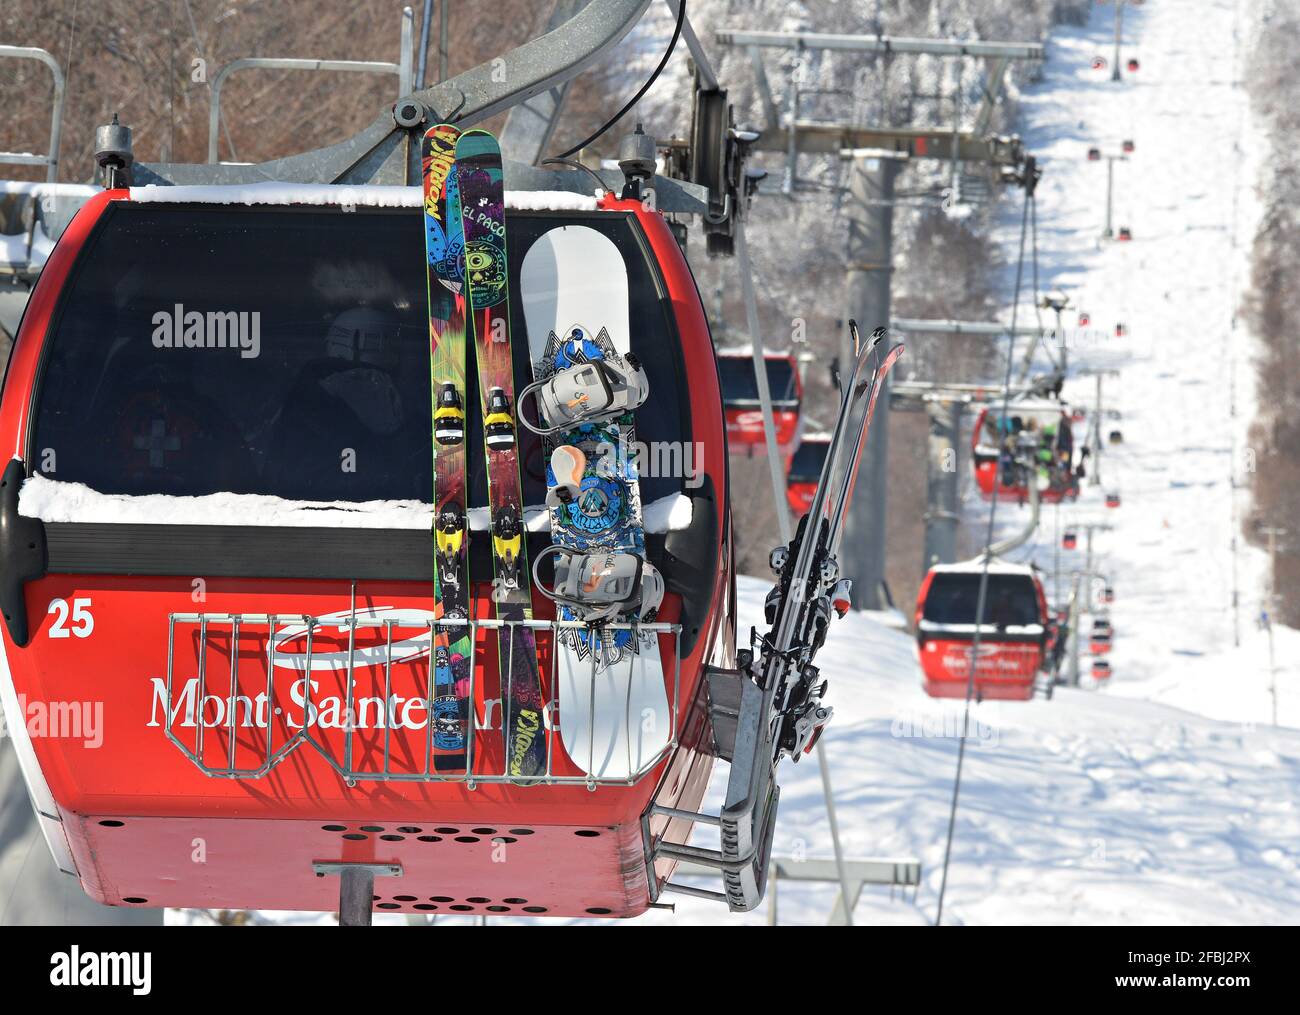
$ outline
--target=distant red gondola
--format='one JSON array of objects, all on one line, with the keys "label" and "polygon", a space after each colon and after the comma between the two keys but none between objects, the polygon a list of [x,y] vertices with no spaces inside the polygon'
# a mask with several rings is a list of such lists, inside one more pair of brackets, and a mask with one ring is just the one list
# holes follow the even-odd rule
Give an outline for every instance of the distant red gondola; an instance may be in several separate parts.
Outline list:
[{"label": "distant red gondola", "polygon": [[[989,563],[982,618],[977,617],[984,564],[983,560],[931,567],[919,591],[914,621],[920,663],[924,676],[924,690],[933,697],[964,699],[973,673],[975,698],[1028,701],[1033,694],[1035,680],[1044,663],[1049,635],[1048,610],[1042,584],[1032,567],[996,561]],[[978,618],[979,645],[974,646]]]},{"label": "distant red gondola", "polygon": [[[765,442],[764,427],[758,388],[751,351],[747,350],[718,350],[718,364],[722,387],[728,439],[731,450],[752,453],[762,450]],[[787,462],[794,449],[799,431],[802,385],[794,354],[769,352],[765,356],[768,386],[772,402],[777,444],[782,456]]]},{"label": "distant red gondola", "polygon": [[[1037,482],[1040,500],[1047,504],[1077,497],[1078,485],[1073,472],[1073,436],[1068,406],[1050,401],[1010,403],[1003,417],[1001,406],[987,407],[980,412],[972,433],[972,460],[977,487],[984,500],[1024,503],[1029,500],[1029,482]],[[1032,468],[1019,464],[1026,460],[1034,462]]]},{"label": "distant red gondola", "polygon": [[829,447],[829,437],[823,434],[804,436],[792,458],[787,477],[787,497],[789,505],[797,518],[809,510]]}]

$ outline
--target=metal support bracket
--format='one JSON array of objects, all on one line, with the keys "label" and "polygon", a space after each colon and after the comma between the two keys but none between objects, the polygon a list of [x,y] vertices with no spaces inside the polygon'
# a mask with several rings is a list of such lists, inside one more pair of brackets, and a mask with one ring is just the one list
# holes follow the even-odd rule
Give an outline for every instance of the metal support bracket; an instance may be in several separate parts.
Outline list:
[{"label": "metal support bracket", "polygon": [[316,877],[338,875],[340,880],[339,926],[370,926],[372,921],[374,880],[376,876],[401,877],[403,872],[401,865],[396,863],[375,863],[332,861],[316,861],[311,865]]}]

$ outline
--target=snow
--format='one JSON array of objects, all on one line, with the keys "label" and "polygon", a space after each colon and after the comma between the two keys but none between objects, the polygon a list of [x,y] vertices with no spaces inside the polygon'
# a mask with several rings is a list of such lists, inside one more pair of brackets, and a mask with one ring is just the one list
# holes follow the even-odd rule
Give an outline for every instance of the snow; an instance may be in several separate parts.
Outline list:
[{"label": "snow", "polygon": [[[428,530],[433,509],[432,503],[413,501],[323,502],[291,500],[272,496],[226,493],[197,496],[103,494],[79,483],[56,481],[36,473],[25,481],[19,496],[19,514],[49,523],[78,523],[327,527]],[[642,506],[645,532],[662,533],[688,527],[693,516],[693,501],[685,494],[673,493]],[[529,532],[549,532],[549,511],[542,506],[525,508],[525,524]],[[470,508],[469,517],[470,531],[489,531],[488,508]]]},{"label": "snow", "polygon": [[[130,199],[142,203],[188,203],[238,205],[300,205],[396,208],[421,208],[423,204],[422,188],[417,186],[302,184],[277,182],[264,182],[252,184],[232,185],[147,186],[130,188]],[[591,211],[597,209],[597,199],[593,196],[561,191],[522,192],[506,190],[505,195],[506,208],[520,210],[570,210]]]}]

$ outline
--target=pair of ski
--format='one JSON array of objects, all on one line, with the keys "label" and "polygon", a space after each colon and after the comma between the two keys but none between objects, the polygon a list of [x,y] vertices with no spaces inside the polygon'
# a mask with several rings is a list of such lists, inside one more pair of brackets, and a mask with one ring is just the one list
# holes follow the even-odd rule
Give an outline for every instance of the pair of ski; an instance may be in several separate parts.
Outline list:
[{"label": "pair of ski", "polygon": [[877,402],[890,371],[905,350],[901,344],[877,356],[886,335],[885,328],[876,329],[865,344],[860,341],[855,321],[848,322],[857,354],[842,392],[840,409],[814,497],[789,546],[774,549],[770,562],[779,579],[764,603],[770,630],[761,641],[762,650],[754,663],[759,684],[767,689],[779,717],[774,748],[795,758],[812,747],[832,712],[821,701],[824,685],[811,662],[823,643],[833,614],[842,617],[851,606],[851,580],[841,577],[837,554]]},{"label": "pair of ski", "polygon": [[[571,225],[552,230],[533,244],[520,270],[534,381],[540,423],[529,427],[544,434],[557,588],[540,590],[560,602],[555,647],[558,698],[565,703],[560,735],[567,753],[588,775],[627,777],[663,746],[631,731],[628,716],[655,715],[656,723],[635,725],[666,731],[671,728],[656,637],[582,623],[594,617],[622,619],[631,604],[620,600],[601,609],[574,609],[560,585],[583,589],[642,587],[654,571],[645,561],[636,466],[627,450],[635,441],[627,381],[637,363],[630,353],[626,269],[615,245],[593,229]],[[499,148],[491,134],[443,125],[428,130],[422,149],[429,296],[434,449],[435,598],[443,607],[433,638],[433,762],[436,772],[466,771],[471,653],[465,426],[466,344],[471,332],[475,346],[483,423],[497,619],[505,622],[498,635],[506,777],[527,785],[547,776],[547,736],[535,633],[516,431],[517,407],[513,373],[502,169]],[[610,323],[593,333],[586,324],[593,318]],[[653,601],[637,614],[643,620],[653,616]]]},{"label": "pair of ski", "polygon": [[526,625],[532,615],[519,469],[513,417],[513,386],[501,156],[492,135],[441,124],[425,133],[422,149],[433,415],[434,522],[434,596],[443,609],[433,632],[432,689],[433,767],[438,773],[467,771],[472,650],[466,434],[466,345],[471,332],[475,343],[487,465],[497,618],[504,622],[499,634],[506,771],[510,776],[527,782],[546,775],[546,746],[541,689],[534,632]]}]

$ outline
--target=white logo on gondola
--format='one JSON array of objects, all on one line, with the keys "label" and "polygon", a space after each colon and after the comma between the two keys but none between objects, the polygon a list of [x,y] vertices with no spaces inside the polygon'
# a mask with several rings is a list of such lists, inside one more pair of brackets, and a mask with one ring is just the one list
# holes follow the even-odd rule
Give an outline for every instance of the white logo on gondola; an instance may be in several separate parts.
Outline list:
[{"label": "white logo on gondola", "polygon": [[[389,657],[386,622],[391,622],[394,632],[416,628],[420,630],[399,639],[395,637],[391,645],[392,663],[408,662],[428,656],[430,645],[430,624],[438,618],[431,611],[383,606],[355,612],[358,638],[379,635],[381,643],[352,648],[351,656],[355,668],[385,665]],[[308,627],[304,622],[279,629],[268,651],[275,667],[301,671],[307,668],[308,656],[306,643]],[[346,670],[349,660],[349,649],[321,652],[313,646],[310,656],[310,670]],[[353,611],[340,611],[319,617],[313,633],[325,629],[347,633]],[[293,642],[301,642],[301,651],[288,651],[283,646]]]}]

